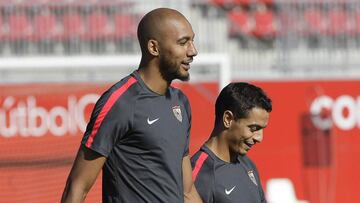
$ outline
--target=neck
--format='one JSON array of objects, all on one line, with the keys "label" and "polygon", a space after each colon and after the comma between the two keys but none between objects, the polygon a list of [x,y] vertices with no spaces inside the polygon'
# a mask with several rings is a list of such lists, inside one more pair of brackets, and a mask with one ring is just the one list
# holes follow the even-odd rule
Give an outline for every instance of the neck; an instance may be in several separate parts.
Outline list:
[{"label": "neck", "polygon": [[214,129],[211,134],[211,136],[210,138],[205,144],[216,156],[225,162],[226,162],[230,163],[235,161],[237,156],[236,154],[230,152],[228,141],[225,138],[226,131],[217,132],[217,131],[218,130]]},{"label": "neck", "polygon": [[148,88],[157,93],[163,95],[166,93],[168,87],[170,86],[171,82],[165,80],[162,76],[159,70],[159,66],[153,62],[149,61],[148,63],[144,63],[142,59],[138,71],[140,76],[144,82],[148,87]]}]

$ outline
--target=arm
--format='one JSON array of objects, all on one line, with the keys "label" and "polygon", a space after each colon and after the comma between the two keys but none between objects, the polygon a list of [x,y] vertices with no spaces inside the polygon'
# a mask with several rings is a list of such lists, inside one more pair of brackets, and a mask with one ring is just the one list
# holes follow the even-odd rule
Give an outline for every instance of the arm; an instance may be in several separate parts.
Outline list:
[{"label": "arm", "polygon": [[201,203],[203,202],[196,189],[192,179],[192,170],[191,166],[190,159],[189,155],[188,155],[184,157],[182,163],[183,178],[184,196],[184,203]]},{"label": "arm", "polygon": [[83,146],[81,146],[78,152],[77,156],[75,160],[69,176],[66,183],[64,191],[62,196],[61,203],[79,203],[84,201],[87,194],[90,189],[94,183],[106,160],[106,157],[102,156],[91,150]]}]

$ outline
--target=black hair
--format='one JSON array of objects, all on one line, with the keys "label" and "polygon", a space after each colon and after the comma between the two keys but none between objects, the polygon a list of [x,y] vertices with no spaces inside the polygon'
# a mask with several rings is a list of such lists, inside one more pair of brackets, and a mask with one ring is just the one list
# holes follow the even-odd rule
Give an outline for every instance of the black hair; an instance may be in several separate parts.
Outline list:
[{"label": "black hair", "polygon": [[254,85],[248,83],[242,82],[238,82],[236,83],[232,83],[228,84],[225,88],[223,88],[216,101],[215,108],[215,124],[222,121],[223,115],[226,110],[231,111],[234,115],[235,119],[246,118],[251,110],[256,107],[264,109],[268,112],[272,112],[272,102],[271,100],[262,89]]}]

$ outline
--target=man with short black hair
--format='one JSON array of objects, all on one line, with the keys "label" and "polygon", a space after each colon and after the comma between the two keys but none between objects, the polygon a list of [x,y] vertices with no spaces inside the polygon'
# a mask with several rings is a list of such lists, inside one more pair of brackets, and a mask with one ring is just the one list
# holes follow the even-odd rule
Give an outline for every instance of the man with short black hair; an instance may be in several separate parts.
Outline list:
[{"label": "man with short black hair", "polygon": [[272,103],[262,89],[253,85],[246,83],[231,83],[222,90],[216,101],[215,110],[216,114],[215,119],[215,125],[210,137],[201,148],[191,159],[193,170],[192,175],[198,192],[205,203],[266,203],[265,196],[260,181],[259,175],[255,165],[246,154],[251,148],[254,145],[261,142],[263,138],[263,130],[268,124],[269,114],[272,110]]}]

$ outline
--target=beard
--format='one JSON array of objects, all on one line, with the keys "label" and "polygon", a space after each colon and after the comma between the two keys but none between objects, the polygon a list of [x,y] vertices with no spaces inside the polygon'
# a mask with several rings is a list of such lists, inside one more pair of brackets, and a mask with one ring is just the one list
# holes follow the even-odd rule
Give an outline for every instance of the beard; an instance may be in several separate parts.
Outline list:
[{"label": "beard", "polygon": [[162,57],[164,58],[160,58],[160,72],[162,76],[166,81],[170,82],[175,79],[178,79],[182,81],[188,81],[190,78],[190,76],[188,72],[185,74],[181,72],[181,64],[178,64],[175,62],[168,60],[171,57]]}]

